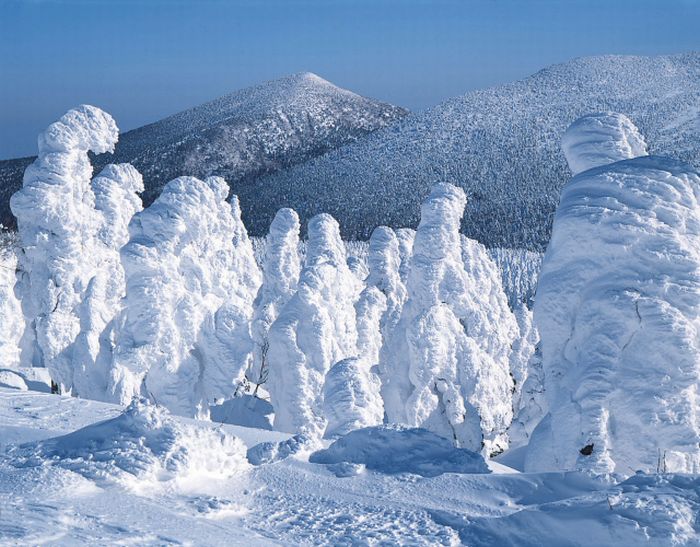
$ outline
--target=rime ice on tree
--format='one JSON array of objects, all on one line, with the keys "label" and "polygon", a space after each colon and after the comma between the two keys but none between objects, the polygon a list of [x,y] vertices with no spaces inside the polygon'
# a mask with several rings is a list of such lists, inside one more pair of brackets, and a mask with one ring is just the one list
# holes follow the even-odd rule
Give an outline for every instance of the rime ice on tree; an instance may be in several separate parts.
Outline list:
[{"label": "rime ice on tree", "polygon": [[[408,297],[399,320],[382,353],[381,366],[386,414],[389,421],[424,427],[472,450],[498,451],[506,447],[505,432],[512,416],[511,381],[508,368],[508,340],[515,336],[514,320],[501,305],[506,296],[489,303],[486,310],[479,310],[474,277],[480,272],[496,278],[480,281],[482,287],[500,286],[500,279],[492,263],[476,263],[487,258],[484,249],[462,241],[458,230],[466,201],[463,190],[448,184],[438,184],[421,207],[421,221],[416,233],[407,285]],[[466,258],[472,261],[467,270],[463,259],[463,245]],[[499,317],[506,322],[502,325],[492,321]],[[478,298],[488,300],[488,294]]]},{"label": "rime ice on tree", "polygon": [[269,371],[267,370],[268,332],[281,310],[293,295],[296,290],[301,268],[299,252],[299,235],[300,225],[298,216],[293,209],[283,208],[278,211],[271,224],[265,244],[265,258],[263,264],[263,280],[254,302],[254,312],[251,328],[251,334],[255,344],[252,364],[246,374],[249,381],[256,385],[264,384]]},{"label": "rime ice on tree", "polygon": [[362,285],[347,266],[344,246],[340,236],[338,223],[329,215],[321,214],[310,219],[308,227],[309,237],[305,264],[300,277],[297,291],[284,307],[270,329],[268,358],[270,371],[267,385],[275,411],[275,427],[283,431],[307,431],[313,434],[322,434],[325,427],[322,391],[326,374],[332,365],[357,353],[357,336],[354,305]]},{"label": "rime ice on tree", "polygon": [[135,395],[146,394],[179,415],[208,417],[208,406],[216,399],[232,395],[235,383],[249,365],[252,348],[248,327],[252,311],[245,279],[252,273],[237,270],[248,262],[238,255],[231,236],[241,230],[240,219],[226,201],[229,189],[223,178],[211,177],[204,181],[191,177],[180,177],[167,184],[159,198],[149,207],[134,217],[129,227],[131,238],[121,251],[127,285],[124,311],[118,321],[117,345],[111,383],[114,398],[125,404]]},{"label": "rime ice on tree", "polygon": [[94,249],[100,222],[91,185],[92,168],[87,152],[101,153],[113,150],[118,137],[118,129],[113,119],[99,108],[83,105],[69,111],[38,137],[39,156],[25,171],[23,186],[11,199],[11,208],[17,219],[21,247],[17,291],[21,297],[26,326],[22,341],[22,361],[25,366],[46,366],[52,378],[64,391],[74,388],[72,345],[80,331],[79,309],[97,266]]},{"label": "rime ice on tree", "polygon": [[565,134],[562,147],[575,175],[563,189],[541,275],[533,314],[540,333],[548,413],[533,432],[526,461],[526,469],[583,469],[599,473],[629,474],[638,469],[656,472],[663,458],[662,470],[697,473],[700,468],[700,431],[697,418],[698,369],[700,312],[700,177],[690,166],[671,159],[645,155],[645,144],[631,121],[620,114],[595,114],[575,122]]}]

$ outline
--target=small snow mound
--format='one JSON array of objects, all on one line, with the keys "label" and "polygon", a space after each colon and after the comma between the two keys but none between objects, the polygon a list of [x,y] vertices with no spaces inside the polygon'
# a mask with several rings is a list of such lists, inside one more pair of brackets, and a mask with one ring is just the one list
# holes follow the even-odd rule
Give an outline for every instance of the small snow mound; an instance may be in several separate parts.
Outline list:
[{"label": "small snow mound", "polygon": [[186,479],[210,477],[214,479],[231,478],[247,468],[244,444],[238,439],[222,431],[205,426],[186,423],[173,418],[165,408],[151,404],[143,399],[135,399],[124,412],[115,418],[93,424],[61,437],[25,444],[11,450],[14,466],[29,467],[45,465],[56,465],[97,481],[115,482],[139,492],[147,492],[159,484],[183,485]]},{"label": "small snow mound", "polygon": [[647,147],[644,138],[630,119],[626,116],[621,114],[608,112],[591,114],[583,117],[572,123],[566,131],[562,139],[562,148],[570,168],[574,175],[593,168],[602,166],[624,160],[647,155]]},{"label": "small snow mound", "polygon": [[27,391],[28,387],[21,375],[10,370],[0,370],[0,388],[9,388],[16,389],[22,391]]},{"label": "small snow mound", "polygon": [[264,442],[251,447],[247,452],[247,460],[253,465],[258,466],[263,464],[274,463],[285,459],[293,455],[312,450],[317,447],[318,440],[313,436],[301,433],[293,436],[284,441],[278,442]]},{"label": "small snow mound", "polygon": [[212,422],[232,424],[241,426],[267,430],[272,430],[272,422],[274,414],[274,410],[272,406],[268,401],[252,395],[244,394],[224,401],[221,404],[210,406],[210,418]]},{"label": "small snow mound", "polygon": [[490,472],[482,456],[469,450],[454,447],[450,441],[421,428],[410,428],[398,425],[384,425],[355,430],[335,441],[326,449],[315,452],[310,457],[309,462],[330,465],[336,467],[340,463],[363,464],[367,469],[387,474],[410,473],[428,477],[433,477],[446,473],[485,474]]}]

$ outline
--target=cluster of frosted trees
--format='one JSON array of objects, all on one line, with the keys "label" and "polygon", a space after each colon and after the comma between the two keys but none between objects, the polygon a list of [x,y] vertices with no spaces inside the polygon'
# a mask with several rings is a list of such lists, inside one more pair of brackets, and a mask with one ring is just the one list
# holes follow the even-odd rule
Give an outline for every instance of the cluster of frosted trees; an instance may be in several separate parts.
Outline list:
[{"label": "cluster of frosted trees", "polygon": [[[144,189],[140,174],[129,164],[110,165],[93,178],[88,153],[112,150],[119,134],[111,116],[85,105],[69,112],[39,137],[39,157],[26,171],[23,188],[10,200],[20,231],[15,292],[20,298],[23,326],[3,329],[0,350],[6,361],[47,368],[60,390],[79,396],[127,404],[134,396],[146,396],[178,414],[206,419],[212,406],[241,395],[270,398],[277,430],[332,438],[362,427],[394,422],[428,429],[466,448],[492,454],[521,445],[526,470],[584,469],[594,473],[628,473],[637,469],[699,472],[700,460],[700,176],[685,163],[647,155],[644,139],[629,119],[616,113],[589,115],[574,123],[564,135],[563,148],[574,177],[563,191],[537,289],[533,316],[525,306],[509,305],[496,264],[482,245],[459,234],[467,198],[459,187],[437,183],[422,204],[417,231],[376,227],[369,241],[367,265],[349,259],[335,218],[323,213],[310,219],[304,253],[297,213],[282,208],[271,223],[260,266],[242,221],[238,201],[222,178],[181,177],[169,182],[153,205],[143,210],[138,194]],[[0,308],[7,318],[19,312],[7,289],[8,282],[0,287]],[[14,266],[13,257],[2,257],[4,266]]]},{"label": "cluster of frosted trees", "polygon": [[324,213],[309,220],[305,256],[300,256],[300,220],[292,209],[280,209],[270,227],[261,267],[256,262],[235,195],[229,200],[229,187],[222,178],[181,177],[169,182],[152,205],[143,210],[139,194],[143,189],[142,176],[129,164],[109,165],[94,178],[88,154],[113,150],[119,134],[111,116],[94,107],[82,106],[68,112],[39,137],[39,157],[26,171],[23,188],[12,197],[11,206],[18,221],[19,251],[15,292],[20,297],[24,321],[20,345],[20,365],[46,367],[59,390],[78,396],[126,404],[135,396],[147,396],[180,415],[208,418],[210,406],[244,393],[269,398],[275,410],[274,425],[278,430],[330,437],[386,421],[424,427],[452,439],[460,446],[492,453],[507,448],[507,431],[517,407],[534,343],[528,309],[518,309],[524,328],[509,307],[498,270],[483,246],[460,235],[459,228],[466,202],[463,190],[445,183],[435,186],[423,205],[418,231],[378,227],[371,236],[366,268],[349,262],[336,220]]}]

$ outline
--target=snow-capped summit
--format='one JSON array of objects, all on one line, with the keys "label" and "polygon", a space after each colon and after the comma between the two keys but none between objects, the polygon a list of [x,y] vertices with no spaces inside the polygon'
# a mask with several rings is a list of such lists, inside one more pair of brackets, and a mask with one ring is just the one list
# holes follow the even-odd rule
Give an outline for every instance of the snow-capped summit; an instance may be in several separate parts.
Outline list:
[{"label": "snow-capped summit", "polygon": [[[247,222],[253,212],[258,213],[260,206],[251,202],[259,176],[303,162],[395,122],[407,114],[405,109],[364,97],[339,87],[310,72],[302,72],[234,92],[156,122],[121,134],[114,156],[100,155],[93,160],[97,172],[109,163],[131,162],[143,175],[146,186],[143,196],[145,207],[154,201],[168,181],[183,175],[205,178],[212,175],[223,176],[240,198],[244,218]],[[14,226],[14,220],[6,203],[11,193],[20,187],[23,170],[34,158],[0,161],[0,222],[7,226]],[[260,223],[261,231],[253,235],[264,235],[278,207],[268,211]],[[240,192],[250,187],[250,194]]]},{"label": "snow-capped summit", "polygon": [[[643,156],[598,166],[579,173],[564,188],[542,268],[534,306],[535,321],[540,333],[545,390],[549,411],[532,434],[526,462],[527,470],[582,469],[596,473],[615,473],[628,475],[637,471],[700,472],[700,431],[697,396],[700,381],[700,174],[687,164],[665,157]],[[631,152],[643,150],[635,128],[621,117],[607,116],[604,120],[625,131],[609,131],[610,125],[596,116],[576,122],[565,139],[574,172],[591,159],[590,150],[619,150],[627,154],[631,135],[636,143]],[[587,131],[584,155],[576,155],[573,136],[583,128],[606,126],[606,130]],[[599,154],[590,164],[595,165],[610,154]]]}]

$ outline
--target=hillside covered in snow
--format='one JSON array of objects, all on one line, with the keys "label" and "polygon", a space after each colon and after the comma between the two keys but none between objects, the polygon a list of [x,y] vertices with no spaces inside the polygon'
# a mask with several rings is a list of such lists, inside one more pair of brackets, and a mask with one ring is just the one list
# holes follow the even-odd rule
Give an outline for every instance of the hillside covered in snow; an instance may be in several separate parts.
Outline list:
[{"label": "hillside covered in snow", "polygon": [[469,199],[462,227],[465,234],[491,247],[515,247],[543,251],[549,239],[552,220],[561,189],[569,175],[559,144],[563,130],[580,116],[596,111],[614,111],[628,115],[646,136],[652,153],[668,155],[700,167],[700,53],[653,57],[609,56],[581,58],[545,69],[521,81],[456,97],[426,111],[408,116],[402,122],[300,166],[265,177],[255,185],[255,195],[270,211],[247,205],[252,202],[244,191],[240,196],[253,234],[260,234],[279,206],[295,207],[303,220],[323,210],[337,217],[345,237],[365,240],[376,225],[416,227],[420,201],[435,183],[450,182],[463,187]]},{"label": "hillside covered in snow", "polygon": [[[182,175],[190,175],[202,178],[212,175],[225,177],[236,190],[250,185],[261,176],[305,161],[340,146],[360,139],[367,134],[397,121],[408,113],[404,109],[360,96],[350,91],[340,88],[312,73],[303,72],[238,91],[148,125],[127,132],[121,135],[114,154],[98,155],[94,162],[97,171],[109,163],[131,162],[142,174],[145,182],[144,202],[147,206],[155,199],[168,181]],[[14,220],[8,208],[9,196],[21,186],[23,171],[35,158],[0,161],[0,221],[6,226],[14,226]],[[247,203],[246,214],[251,205]]]}]

